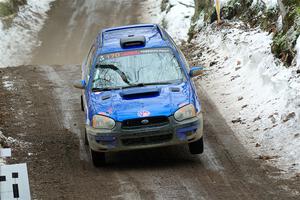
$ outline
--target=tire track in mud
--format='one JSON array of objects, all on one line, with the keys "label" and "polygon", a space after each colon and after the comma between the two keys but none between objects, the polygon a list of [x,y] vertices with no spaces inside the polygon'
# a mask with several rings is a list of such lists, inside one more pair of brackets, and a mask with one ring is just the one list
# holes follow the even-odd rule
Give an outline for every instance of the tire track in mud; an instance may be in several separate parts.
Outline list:
[{"label": "tire track in mud", "polygon": [[[118,193],[118,184],[114,179],[112,175],[105,173],[105,168],[101,173],[90,164],[80,158],[79,144],[80,144],[77,134],[66,128],[64,125],[59,96],[55,96],[55,90],[60,87],[57,83],[46,79],[45,72],[41,67],[23,67],[4,69],[8,75],[15,83],[14,88],[2,101],[7,102],[5,107],[1,107],[1,111],[11,112],[11,115],[2,121],[0,125],[5,124],[3,132],[8,136],[15,138],[18,141],[22,141],[31,144],[21,149],[18,143],[13,144],[13,159],[9,160],[9,163],[27,162],[28,166],[31,189],[33,199],[97,199],[100,193],[104,199],[109,199],[111,195],[106,193],[101,194],[103,190],[109,191],[113,193]],[[76,113],[79,118],[83,118],[80,109],[80,103],[75,107],[65,102],[64,108],[69,107],[63,111]],[[25,101],[32,101],[32,106],[28,109],[24,108]],[[19,110],[24,110],[22,118],[16,118]],[[0,84],[1,93],[3,89]],[[4,90],[3,93],[9,93]],[[72,100],[76,102],[77,98]],[[28,153],[32,154],[29,157]]]},{"label": "tire track in mud", "polygon": [[[80,156],[81,159],[87,161],[89,160],[89,156],[88,151],[86,151],[84,142],[83,138],[81,134],[83,129],[81,126],[77,126],[77,121],[83,121],[82,115],[78,115],[78,110],[74,110],[78,104],[78,91],[72,88],[71,82],[66,82],[62,76],[58,73],[50,66],[41,66],[41,68],[44,72],[46,78],[52,82],[55,86],[53,93],[53,96],[57,98],[59,111],[61,111],[62,121],[64,128],[75,134],[79,138]],[[78,71],[78,67],[70,66],[66,67],[68,73],[72,74],[75,80],[80,78]]]}]

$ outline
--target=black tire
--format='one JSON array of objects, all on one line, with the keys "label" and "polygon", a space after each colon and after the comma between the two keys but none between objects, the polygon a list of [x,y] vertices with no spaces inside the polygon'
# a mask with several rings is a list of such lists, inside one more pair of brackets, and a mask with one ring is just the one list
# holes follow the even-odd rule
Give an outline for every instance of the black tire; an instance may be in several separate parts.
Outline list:
[{"label": "black tire", "polygon": [[103,152],[97,152],[91,149],[90,152],[91,150],[91,155],[93,163],[95,167],[100,167],[105,165],[106,161],[105,157],[105,153]]},{"label": "black tire", "polygon": [[81,110],[84,111],[83,98],[82,94],[81,97]]},{"label": "black tire", "polygon": [[83,130],[85,130],[84,133],[84,139],[85,145],[89,145],[88,138],[86,130],[86,128]]},{"label": "black tire", "polygon": [[194,142],[190,143],[189,144],[189,149],[191,154],[202,154],[204,150],[204,145],[203,138],[200,139]]}]

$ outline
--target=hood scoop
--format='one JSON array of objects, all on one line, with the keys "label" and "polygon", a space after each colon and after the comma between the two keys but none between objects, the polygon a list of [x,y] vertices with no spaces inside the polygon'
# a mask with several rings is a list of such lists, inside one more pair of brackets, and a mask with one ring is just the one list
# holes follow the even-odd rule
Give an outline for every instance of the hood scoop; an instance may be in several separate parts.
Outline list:
[{"label": "hood scoop", "polygon": [[111,98],[111,94],[105,94],[107,95],[104,95],[100,98],[104,101],[107,100]]},{"label": "hood scoop", "polygon": [[134,99],[147,98],[156,97],[160,95],[160,89],[158,88],[133,88],[121,92],[120,95],[122,98],[127,100]]},{"label": "hood scoop", "polygon": [[172,87],[171,86],[170,91],[176,93],[180,92],[180,88],[176,87]]}]

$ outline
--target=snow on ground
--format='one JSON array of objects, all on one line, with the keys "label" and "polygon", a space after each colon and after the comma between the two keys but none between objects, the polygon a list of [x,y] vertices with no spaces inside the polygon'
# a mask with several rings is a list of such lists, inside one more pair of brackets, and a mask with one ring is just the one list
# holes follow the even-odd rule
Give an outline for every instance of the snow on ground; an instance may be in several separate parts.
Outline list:
[{"label": "snow on ground", "polygon": [[[145,8],[145,12],[141,20],[146,23],[154,23],[161,24],[175,40],[175,41],[179,42],[187,39],[192,17],[193,17],[195,10],[195,4],[194,0],[169,0],[165,6],[165,11],[162,11],[162,0],[147,0],[141,4]],[[277,0],[254,0],[253,5],[262,1],[265,3],[267,8],[273,8],[277,6]],[[227,4],[230,0],[220,0],[221,7]],[[200,19],[198,22],[198,27],[203,25],[203,23]]]},{"label": "snow on ground", "polygon": [[10,80],[8,80],[9,78],[9,76],[2,76],[2,83],[4,88],[8,91],[10,91],[15,90],[14,86],[14,82]]},{"label": "snow on ground", "polygon": [[213,100],[228,123],[241,141],[249,150],[256,157],[266,160],[272,165],[274,164],[286,172],[300,172],[300,88],[300,74],[296,74],[296,67],[287,68],[282,65],[280,61],[275,58],[271,52],[272,35],[257,29],[249,29],[239,23],[229,23],[219,28],[215,26],[208,26],[202,29],[195,41],[197,47],[194,53],[194,59],[207,66],[207,76],[202,79],[199,83]]},{"label": "snow on ground", "polygon": [[[0,133],[0,150],[2,146],[1,144],[3,142],[1,141],[4,140],[4,136],[1,130]],[[4,159],[0,157],[0,165],[3,165],[5,163]],[[0,0],[0,1],[1,1],[2,0]],[[3,138],[3,139],[2,139],[2,138]]]},{"label": "snow on ground", "polygon": [[[221,7],[222,7],[227,4],[230,0],[220,0],[220,3]],[[216,0],[215,1],[216,3]]]},{"label": "snow on ground", "polygon": [[296,59],[296,64],[299,70],[300,70],[300,35],[297,40],[296,47],[297,54]]},{"label": "snow on ground", "polygon": [[266,5],[266,7],[270,9],[276,7],[278,2],[276,1],[278,0],[262,0]]},{"label": "snow on ground", "polygon": [[50,3],[55,0],[27,0],[27,5],[21,7],[19,12],[14,19],[11,28],[6,29],[4,25],[0,19],[0,68],[3,67],[20,65],[24,64],[28,64],[30,60],[30,56],[33,48],[40,44],[37,39],[38,33],[41,29],[47,17],[46,13],[50,8]]},{"label": "snow on ground", "polygon": [[[277,0],[253,0],[253,4],[251,5],[253,5],[257,4],[261,2],[265,3],[266,7],[269,9],[271,9],[277,6],[278,5],[277,2],[278,4]],[[222,7],[227,4],[230,0],[219,0],[221,5],[221,7]],[[215,0],[214,0],[215,2],[217,1]]]},{"label": "snow on ground", "polygon": [[188,32],[191,24],[191,19],[194,14],[194,6],[195,8],[194,0],[184,0],[186,1],[178,0],[169,0],[166,6],[166,10],[162,12],[161,9],[161,0],[157,1],[158,0],[149,0],[143,3],[146,4],[142,7],[146,7],[146,12],[142,19],[146,23],[156,23],[160,24],[167,29],[168,33],[177,41],[185,40],[188,36]]},{"label": "snow on ground", "polygon": [[[296,74],[297,67],[286,68],[279,60],[275,58],[271,52],[272,35],[257,29],[251,29],[238,22],[226,23],[219,28],[214,25],[210,25],[202,28],[196,39],[192,41],[196,46],[192,53],[195,61],[200,64],[205,64],[207,67],[207,75],[201,80],[198,83],[207,93],[214,102],[227,122],[232,128],[240,140],[254,157],[264,160],[270,165],[274,165],[283,170],[284,174],[288,175],[292,175],[300,172],[300,82],[300,74]],[[176,19],[167,17],[168,13],[160,13],[160,2],[148,0],[148,17],[152,17],[153,22],[161,22],[167,19],[166,23],[172,26],[167,26],[167,30],[175,37],[179,35],[181,40],[185,38],[188,28],[183,29],[181,34],[174,34],[173,29],[180,32],[181,28],[180,23],[176,23]],[[175,13],[170,16],[183,17],[182,10],[173,8]],[[268,8],[276,6],[278,2],[264,0]],[[299,38],[297,43],[298,55],[298,67],[300,62],[300,40]],[[223,0],[221,4],[225,4],[227,0]],[[186,24],[190,24],[187,19]],[[198,24],[204,24],[199,21]]]},{"label": "snow on ground", "polygon": [[[31,143],[20,140],[15,139],[11,137],[7,137],[2,133],[4,132],[0,131],[0,149],[4,147],[7,148],[14,148],[19,150],[24,151],[24,150],[29,148],[30,145],[31,147]],[[5,164],[5,159],[4,159],[0,157],[0,165]],[[27,155],[29,155],[30,153]]]}]

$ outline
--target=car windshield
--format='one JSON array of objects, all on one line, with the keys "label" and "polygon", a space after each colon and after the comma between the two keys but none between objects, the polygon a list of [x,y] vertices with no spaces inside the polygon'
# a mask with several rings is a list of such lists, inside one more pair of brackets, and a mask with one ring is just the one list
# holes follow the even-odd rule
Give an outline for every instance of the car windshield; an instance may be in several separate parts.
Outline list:
[{"label": "car windshield", "polygon": [[98,59],[97,65],[94,73],[93,80],[93,84],[92,88],[96,90],[107,89],[141,86],[143,85],[166,84],[178,82],[182,82],[185,78],[181,68],[179,65],[177,60],[171,50],[167,49],[149,49],[147,50],[129,51],[117,53],[101,55]]}]

